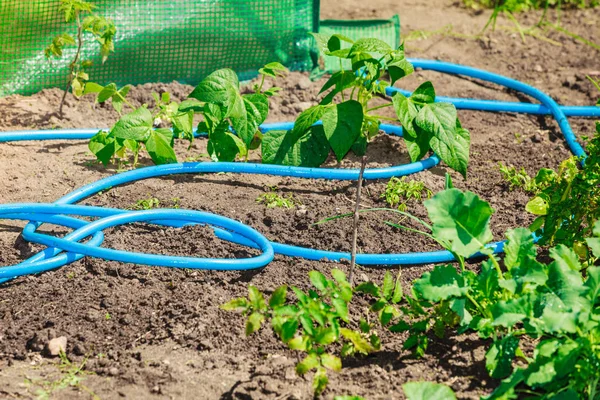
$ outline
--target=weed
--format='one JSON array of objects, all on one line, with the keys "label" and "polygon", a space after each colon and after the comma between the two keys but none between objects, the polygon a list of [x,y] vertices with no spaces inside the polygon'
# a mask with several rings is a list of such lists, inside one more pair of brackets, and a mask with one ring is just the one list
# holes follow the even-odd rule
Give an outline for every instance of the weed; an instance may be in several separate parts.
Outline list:
[{"label": "weed", "polygon": [[87,361],[87,357],[78,365],[71,362],[63,352],[59,352],[60,364],[57,366],[60,373],[59,379],[53,381],[47,380],[37,380],[25,379],[26,386],[35,388],[34,394],[36,395],[38,400],[48,400],[54,397],[55,392],[59,391],[68,387],[72,387],[86,392],[95,400],[99,400],[99,397],[91,390],[82,383],[84,376],[91,373],[83,370]]},{"label": "weed", "polygon": [[502,179],[509,184],[509,190],[513,190],[519,188],[529,193],[535,194],[541,189],[542,183],[538,184],[535,179],[528,175],[523,166],[519,171],[513,166],[507,166],[500,162],[498,164],[498,168],[502,176]]},{"label": "weed", "polygon": [[385,200],[390,207],[395,207],[399,210],[406,211],[408,207],[406,202],[413,200],[420,201],[424,198],[430,198],[432,194],[431,190],[426,187],[424,182],[416,180],[407,181],[405,177],[398,178],[394,177],[388,181],[385,192],[379,198],[385,198]]},{"label": "weed", "polygon": [[148,210],[160,207],[161,203],[160,200],[154,197],[149,197],[142,199],[138,200],[135,204],[130,207],[130,209],[135,210]]},{"label": "weed", "polygon": [[286,197],[280,195],[274,191],[270,191],[262,194],[257,197],[256,202],[260,204],[264,204],[268,208],[282,208],[289,209],[294,208],[297,202],[291,194]]}]

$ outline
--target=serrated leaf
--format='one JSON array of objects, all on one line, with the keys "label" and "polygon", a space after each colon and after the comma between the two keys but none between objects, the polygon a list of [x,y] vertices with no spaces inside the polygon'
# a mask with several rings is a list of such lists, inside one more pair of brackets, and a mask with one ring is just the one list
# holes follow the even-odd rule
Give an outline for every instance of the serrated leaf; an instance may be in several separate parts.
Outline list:
[{"label": "serrated leaf", "polygon": [[327,327],[329,328],[319,328],[315,337],[315,341],[319,344],[323,346],[326,346],[336,341],[338,337],[337,336],[336,331],[331,327]]},{"label": "serrated leaf", "polygon": [[290,341],[294,338],[294,336],[298,329],[299,325],[298,320],[295,318],[291,318],[293,319],[288,320],[282,324],[280,335],[283,342],[286,343]]},{"label": "serrated leaf", "polygon": [[326,291],[328,287],[328,283],[327,279],[323,274],[318,271],[310,271],[309,273],[309,277],[311,282],[315,288],[322,292],[326,292]]},{"label": "serrated leaf", "polygon": [[335,356],[328,353],[325,353],[321,355],[321,363],[324,367],[334,371],[339,372],[342,368],[342,364],[341,359]]},{"label": "serrated leaf", "polygon": [[430,219],[433,223],[433,236],[454,252],[460,256],[467,257],[482,249],[493,237],[489,225],[489,220],[493,212],[488,202],[482,200],[475,194],[469,191],[463,192],[458,189],[448,189],[438,193],[430,199],[424,202]]},{"label": "serrated leaf", "polygon": [[403,390],[406,396],[407,400],[456,400],[456,397],[453,391],[448,387],[444,385],[431,382],[409,382],[402,385]]},{"label": "serrated leaf", "polygon": [[399,303],[402,299],[403,295],[403,291],[401,283],[400,275],[400,271],[396,279],[393,294],[391,301],[394,304]]},{"label": "serrated leaf", "polygon": [[383,282],[381,290],[382,292],[382,297],[386,299],[386,300],[390,300],[393,293],[394,287],[394,281],[393,277],[389,271],[386,271]]},{"label": "serrated leaf", "polygon": [[262,310],[266,309],[266,303],[263,295],[258,288],[252,285],[249,285],[248,290],[248,298],[250,301],[250,303],[255,310]]},{"label": "serrated leaf", "polygon": [[362,337],[360,333],[351,330],[347,328],[341,328],[340,331],[341,335],[346,339],[350,341],[358,352],[366,355],[376,350],[366,339]]},{"label": "serrated leaf", "polygon": [[296,365],[296,371],[299,375],[303,375],[313,369],[320,365],[319,357],[315,354],[309,354],[300,362]]},{"label": "serrated leaf", "polygon": [[332,303],[337,313],[342,320],[349,323],[349,319],[348,306],[346,302],[340,298],[332,298]]},{"label": "serrated leaf", "polygon": [[245,298],[235,298],[237,299],[233,299],[226,303],[221,305],[220,308],[226,311],[242,311],[248,308],[249,304],[247,299]]},{"label": "serrated leaf", "polygon": [[374,297],[379,298],[380,296],[380,290],[378,286],[373,282],[372,281],[368,281],[360,284],[355,288],[355,292],[361,292],[363,293],[372,295]]},{"label": "serrated leaf", "polygon": [[272,294],[269,301],[269,305],[272,309],[273,308],[279,307],[285,304],[287,296],[287,286],[285,285],[281,285],[283,286],[278,287]]},{"label": "serrated leaf", "polygon": [[257,331],[260,329],[261,325],[264,320],[264,315],[260,313],[256,312],[254,312],[249,316],[246,325],[245,333],[247,337],[248,336]]},{"label": "serrated leaf", "polygon": [[315,375],[313,379],[312,389],[313,387],[314,396],[317,397],[324,391],[329,381],[326,373],[324,369],[320,368],[319,368],[315,374]]}]

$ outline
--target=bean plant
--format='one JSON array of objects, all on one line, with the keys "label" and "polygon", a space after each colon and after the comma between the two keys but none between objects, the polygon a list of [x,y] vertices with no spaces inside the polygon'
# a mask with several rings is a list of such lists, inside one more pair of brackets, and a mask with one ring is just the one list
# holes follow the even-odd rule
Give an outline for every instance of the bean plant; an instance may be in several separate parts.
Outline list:
[{"label": "bean plant", "polygon": [[102,63],[106,61],[110,53],[114,51],[114,44],[113,40],[116,33],[116,28],[112,20],[93,14],[95,5],[84,0],[60,0],[59,10],[64,16],[66,23],[76,23],[77,32],[75,37],[68,33],[63,33],[55,37],[43,53],[49,61],[53,57],[61,58],[66,46],[76,46],[76,51],[69,65],[69,74],[66,87],[59,106],[59,114],[62,115],[67,92],[71,89],[73,94],[78,97],[84,94],[84,87],[89,78],[86,69],[93,65],[92,60],[81,60],[81,51],[88,35],[99,43]]},{"label": "bean plant", "polygon": [[[207,75],[181,104],[163,101],[166,106],[162,111],[168,125],[172,123],[173,135],[163,126],[155,131],[153,123],[159,116],[142,106],[124,115],[109,132],[101,132],[91,141],[90,150],[106,165],[114,155],[122,158],[124,149],[130,149],[136,156],[143,143],[155,164],[176,162],[172,140],[182,136],[191,141],[193,134],[192,126],[195,114],[202,117],[196,131],[208,135],[208,152],[213,161],[248,160],[249,152],[260,148],[262,163],[312,167],[318,167],[326,161],[332,151],[339,162],[350,152],[363,156],[368,145],[379,132],[382,119],[401,123],[404,129],[404,139],[413,162],[419,160],[432,150],[450,167],[465,176],[469,158],[470,134],[459,122],[456,109],[452,104],[435,102],[435,91],[431,82],[425,82],[408,98],[397,92],[386,104],[373,105],[374,98],[385,97],[385,88],[413,72],[414,68],[407,60],[402,46],[396,49],[377,39],[361,39],[355,42],[342,35],[323,36],[315,35],[322,51],[327,55],[349,63],[352,69],[335,72],[324,84],[320,92],[324,95],[320,103],[307,109],[298,116],[292,129],[262,131],[259,127],[268,118],[269,98],[280,91],[276,86],[265,90],[265,79],[286,75],[286,70],[280,63],[270,63],[258,71],[262,79],[253,88],[253,93],[242,94],[237,76],[232,69],[221,69]],[[129,88],[118,89],[114,84],[104,87],[94,84],[85,93],[97,93],[99,103],[112,98],[113,105],[120,114]],[[376,114],[377,110],[392,106],[398,116],[388,117]]]},{"label": "bean plant", "polygon": [[[360,318],[349,314],[349,303],[360,296],[370,303],[369,313],[374,313],[379,326],[392,332],[409,332],[403,347],[418,357],[424,356],[432,337],[443,337],[450,331],[461,334],[472,330],[489,343],[484,365],[490,376],[501,381],[497,388],[484,399],[511,399],[526,396],[543,399],[600,399],[600,268],[597,261],[600,254],[600,222],[596,222],[585,241],[595,262],[581,263],[574,248],[563,244],[547,249],[549,257],[540,257],[531,231],[525,227],[507,231],[503,258],[493,255],[490,222],[493,211],[490,205],[471,192],[448,188],[424,202],[430,223],[396,210],[419,223],[423,228],[410,228],[394,223],[389,223],[400,229],[407,229],[429,237],[454,255],[457,264],[438,265],[413,282],[411,291],[403,292],[399,278],[394,279],[388,271],[381,286],[371,282],[365,282],[352,289],[342,278],[342,271],[335,270],[339,283],[329,281],[316,272],[310,272],[311,283],[332,300],[318,309],[334,313],[341,332]],[[361,317],[360,331],[353,332],[366,340],[365,335],[375,331],[368,315]],[[466,259],[475,255],[485,258],[477,267],[467,267]],[[452,392],[442,386],[426,390],[440,390],[439,399],[454,398]],[[371,335],[369,354],[383,345]],[[322,324],[313,320],[312,326],[327,326],[329,319],[321,317]],[[322,301],[318,293],[307,296],[317,302]],[[332,301],[337,297],[342,306],[338,310]],[[342,345],[341,358],[351,356],[353,352],[345,353]],[[238,299],[236,304],[248,305],[250,301]],[[534,342],[534,350],[521,344]],[[313,360],[314,368],[326,367]],[[297,301],[304,305],[304,298],[300,295]],[[343,365],[336,360],[336,370]],[[415,388],[417,394],[426,388]],[[245,310],[252,317],[253,310]],[[322,371],[315,379],[322,379]],[[276,332],[281,328],[275,323]],[[228,302],[227,309],[234,308]]]}]

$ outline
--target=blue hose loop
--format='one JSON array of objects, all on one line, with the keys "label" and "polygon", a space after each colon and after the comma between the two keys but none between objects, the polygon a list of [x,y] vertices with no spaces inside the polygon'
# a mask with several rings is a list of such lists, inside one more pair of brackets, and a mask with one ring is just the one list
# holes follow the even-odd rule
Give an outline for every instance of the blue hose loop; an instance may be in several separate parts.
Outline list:
[{"label": "blue hose loop", "polygon": [[[0,269],[0,283],[16,276],[39,272],[67,264],[86,255],[100,256],[103,250],[111,252],[115,250],[97,248],[101,243],[103,238],[101,230],[106,227],[136,221],[131,212],[113,209],[96,209],[101,219],[91,223],[56,214],[56,208],[48,214],[40,213],[31,214],[31,209],[20,212],[14,210],[3,213],[4,217],[15,217],[32,221],[24,228],[24,238],[48,245],[47,249],[15,266]],[[537,89],[518,81],[503,76],[469,67],[444,62],[412,59],[414,67],[486,80],[524,93],[538,100],[541,104],[520,103],[438,97],[437,101],[448,101],[460,108],[499,112],[520,112],[534,114],[551,114],[557,121],[571,152],[578,156],[585,156],[584,150],[577,142],[565,116],[600,116],[599,107],[559,106],[552,98]],[[123,184],[166,175],[225,172],[288,176],[301,178],[351,180],[357,180],[359,171],[350,169],[311,168],[242,163],[208,163],[173,164],[142,168],[108,177],[82,187],[62,197],[54,203],[55,207],[82,207],[69,205],[109,188]],[[357,254],[357,263],[365,265],[403,265],[451,262],[455,259],[448,250],[402,254]],[[0,142],[25,140],[90,139],[98,129],[78,129],[74,130],[0,132]],[[349,253],[320,250],[267,241],[274,253],[313,260],[327,259],[333,261],[351,258]],[[427,159],[406,165],[364,170],[364,179],[381,179],[416,173],[439,164],[437,156],[433,155]],[[234,230],[222,229],[215,223],[214,230],[218,238],[263,250],[263,255],[270,253],[264,242]],[[161,225],[181,226],[194,221],[184,218],[172,218],[174,210],[150,210],[164,213],[143,215],[143,220],[152,222],[161,221]],[[62,239],[36,233],[37,226],[45,222],[55,223],[77,229]],[[294,123],[275,123],[262,125],[262,131],[274,129],[290,129]],[[402,128],[383,124],[381,128],[391,134],[402,136]],[[503,251],[504,241],[488,244],[495,254]],[[108,253],[108,259],[131,260],[126,254]],[[94,236],[85,244],[76,242],[90,235]],[[148,263],[155,265],[151,255],[145,255]],[[125,262],[141,263],[137,255],[134,260]],[[71,210],[76,214],[84,212]]]},{"label": "blue hose loop", "polygon": [[[0,218],[46,222],[62,225],[77,229],[62,238],[38,233],[31,227],[26,227],[27,232],[26,240],[48,246],[46,250],[17,265],[0,268],[0,283],[21,275],[46,271],[51,267],[55,267],[67,257],[69,262],[88,256],[127,263],[179,268],[222,270],[244,270],[264,267],[274,259],[274,251],[272,245],[264,236],[254,229],[237,221],[218,215],[199,211],[175,209],[158,209],[142,211],[129,211],[88,206],[32,203],[0,204]],[[176,220],[185,222],[212,226],[231,233],[243,239],[262,252],[259,256],[241,259],[221,259],[156,255],[109,249],[98,247],[102,241],[101,231],[107,228],[134,222],[157,221],[161,220]],[[101,218],[92,222],[84,221],[68,217],[60,214],[76,215]],[[77,242],[91,235],[92,239],[86,244]],[[68,251],[57,256],[56,251]]]}]

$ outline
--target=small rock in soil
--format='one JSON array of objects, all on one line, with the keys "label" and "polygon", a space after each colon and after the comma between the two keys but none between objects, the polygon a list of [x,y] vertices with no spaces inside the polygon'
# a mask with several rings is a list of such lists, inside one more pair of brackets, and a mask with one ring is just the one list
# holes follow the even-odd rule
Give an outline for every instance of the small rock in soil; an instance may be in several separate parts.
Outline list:
[{"label": "small rock in soil", "polygon": [[296,86],[299,89],[306,90],[310,88],[311,88],[312,84],[311,80],[308,77],[304,76],[298,81],[298,82]]},{"label": "small rock in soil", "polygon": [[54,357],[59,355],[61,351],[64,352],[66,351],[67,343],[67,339],[65,336],[61,336],[50,340],[47,344],[46,351],[48,355]]}]

